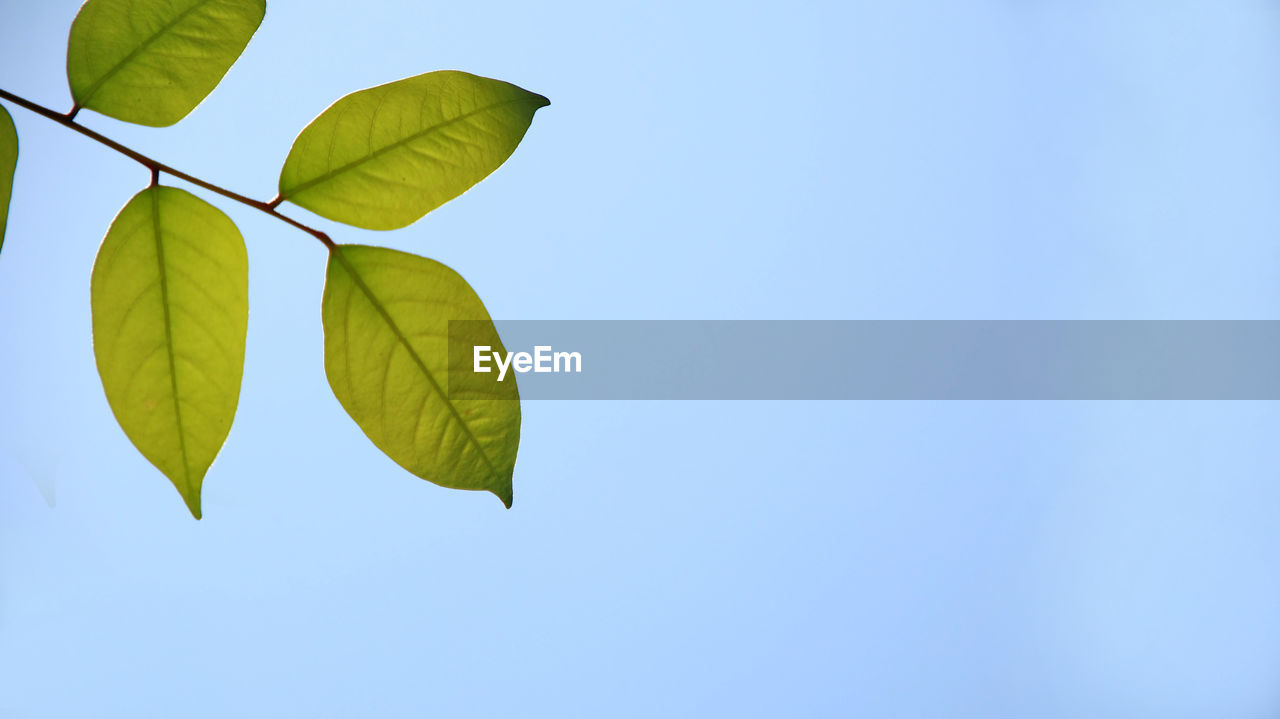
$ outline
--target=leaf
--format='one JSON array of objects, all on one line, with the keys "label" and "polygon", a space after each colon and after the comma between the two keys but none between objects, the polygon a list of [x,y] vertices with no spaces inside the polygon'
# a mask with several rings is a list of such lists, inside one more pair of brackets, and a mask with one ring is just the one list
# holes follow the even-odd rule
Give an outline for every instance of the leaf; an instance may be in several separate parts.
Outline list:
[{"label": "leaf", "polygon": [[227,436],[237,407],[243,368],[248,312],[246,251],[242,237],[232,221],[218,209],[182,189],[155,186],[138,193],[115,217],[98,253],[91,279],[92,318],[95,356],[106,396],[120,426],[139,451],[173,482],[196,519],[201,517],[200,492],[203,478]]},{"label": "leaf", "polygon": [[0,248],[2,248],[7,224],[8,209],[11,197],[12,185],[19,150],[17,133],[10,115],[4,107],[0,105]]},{"label": "leaf", "polygon": [[331,250],[322,308],[325,342],[325,368],[331,386],[340,403],[377,447],[412,474],[448,488],[492,491],[510,508],[512,500],[512,477],[519,440],[520,412],[517,387],[510,376],[489,399],[452,399],[447,395],[449,320],[472,320],[471,340],[503,351],[486,309],[469,285],[455,272],[439,262],[397,251],[367,246],[340,245]]},{"label": "leaf", "polygon": [[120,120],[156,127],[172,125],[182,119],[214,89],[244,49],[265,15],[265,0],[87,0],[72,23],[68,47],[67,70],[71,92],[77,107],[88,108]]},{"label": "leaf", "polygon": [[329,219],[367,229],[388,230],[406,226],[459,195],[494,171],[511,155],[523,137],[536,110],[549,104],[548,99],[508,83],[456,71],[437,71],[358,91],[341,98],[316,118],[298,135],[283,166],[279,186],[279,196]]}]

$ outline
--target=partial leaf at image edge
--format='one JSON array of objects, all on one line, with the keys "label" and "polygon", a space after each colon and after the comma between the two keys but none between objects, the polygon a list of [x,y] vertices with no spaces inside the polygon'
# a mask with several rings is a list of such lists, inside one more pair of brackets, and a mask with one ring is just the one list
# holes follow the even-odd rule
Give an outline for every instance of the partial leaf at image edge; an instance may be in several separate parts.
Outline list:
[{"label": "partial leaf at image edge", "polygon": [[326,218],[365,229],[388,230],[406,226],[470,188],[502,165],[520,143],[537,110],[550,104],[548,99],[509,83],[456,71],[436,71],[355,92],[338,100],[308,125],[295,140],[280,175],[279,196]]},{"label": "partial leaf at image edge", "polygon": [[13,180],[19,149],[17,133],[11,117],[4,107],[0,105],[0,249],[2,249],[7,225],[7,216],[11,197]]},{"label": "partial leaf at image edge", "polygon": [[182,189],[158,186],[139,192],[115,217],[98,253],[90,280],[94,351],[105,394],[119,424],[138,450],[170,479],[197,520],[201,517],[200,495],[203,479],[230,431],[237,406],[243,369],[248,313],[248,266],[244,240],[231,220],[218,209]]},{"label": "partial leaf at image edge", "polygon": [[70,30],[67,57],[67,75],[75,104],[124,121],[156,127],[172,125],[187,115],[214,89],[245,48],[265,16],[265,0],[87,0],[77,15]]},{"label": "partial leaf at image edge", "polygon": [[439,262],[390,249],[341,244],[331,251],[322,305],[326,374],[337,399],[375,445],[412,474],[448,488],[491,491],[509,508],[512,502],[512,478],[519,441],[520,411],[517,386],[511,376],[487,398],[451,399],[448,390],[450,320],[473,320],[465,325],[474,328],[463,339],[504,352],[487,311],[474,291],[456,272]]}]

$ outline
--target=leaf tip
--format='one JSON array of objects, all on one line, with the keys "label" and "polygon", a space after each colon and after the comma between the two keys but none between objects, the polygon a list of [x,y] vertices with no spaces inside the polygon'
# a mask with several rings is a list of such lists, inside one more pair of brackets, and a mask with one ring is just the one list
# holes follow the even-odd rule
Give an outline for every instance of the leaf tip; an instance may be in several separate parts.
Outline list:
[{"label": "leaf tip", "polygon": [[190,513],[197,520],[202,519],[202,494],[203,472],[196,478],[187,477],[188,482],[180,483],[170,476],[171,482],[178,491]]},{"label": "leaf tip", "polygon": [[183,496],[184,502],[194,518],[198,520],[202,519],[202,511],[200,497],[198,493],[193,496],[189,496],[184,493]]},{"label": "leaf tip", "polygon": [[496,496],[501,500],[505,508],[509,510],[512,506],[513,500],[513,495],[511,486],[509,484],[504,487],[490,490]]}]

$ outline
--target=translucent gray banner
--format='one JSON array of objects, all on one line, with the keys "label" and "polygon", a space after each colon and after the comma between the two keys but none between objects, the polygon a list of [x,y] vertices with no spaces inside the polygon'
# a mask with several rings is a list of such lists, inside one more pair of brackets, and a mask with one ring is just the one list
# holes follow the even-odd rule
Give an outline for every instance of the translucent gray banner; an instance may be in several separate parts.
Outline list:
[{"label": "translucent gray banner", "polygon": [[456,397],[494,397],[495,383],[516,380],[522,399],[806,399],[1280,399],[1280,321],[497,321],[505,353],[469,339],[486,335],[472,322],[450,322],[449,393]]}]

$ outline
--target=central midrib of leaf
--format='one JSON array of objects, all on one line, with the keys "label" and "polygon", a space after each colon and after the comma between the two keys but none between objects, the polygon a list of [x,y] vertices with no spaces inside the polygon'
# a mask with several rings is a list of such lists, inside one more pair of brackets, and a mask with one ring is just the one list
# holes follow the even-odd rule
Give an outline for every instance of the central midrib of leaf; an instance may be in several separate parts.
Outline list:
[{"label": "central midrib of leaf", "polygon": [[189,488],[191,480],[185,434],[183,427],[179,396],[172,328],[172,318],[170,310],[168,284],[160,216],[159,195],[159,187],[153,187],[152,192],[152,217],[159,269],[159,280],[164,320],[165,341],[170,374],[170,381],[175,413],[175,420],[182,460],[182,471]]},{"label": "central midrib of leaf", "polygon": [[522,97],[498,102],[475,109],[431,126],[383,147],[367,155],[363,156],[287,190],[282,189],[282,193],[285,197],[294,196],[316,185],[330,180],[360,165],[373,160],[388,152],[410,143],[424,136],[476,115],[507,105],[525,102]]},{"label": "central midrib of leaf", "polygon": [[453,418],[463,430],[466,436],[476,448],[489,473],[491,479],[499,473],[490,460],[486,451],[416,351],[408,341],[407,337],[387,311],[381,302],[363,280],[355,269],[343,255],[341,247],[337,247],[331,250],[359,288],[410,355],[415,364],[428,381],[433,390],[437,393],[448,408]]},{"label": "central midrib of leaf", "polygon": [[214,1],[215,0],[201,0],[163,26],[159,30],[144,41],[112,67],[89,88],[84,99],[78,103],[82,106],[87,106],[95,94],[106,82],[117,74],[136,57],[152,45],[157,39],[166,34],[175,26],[179,24],[190,14]]}]

